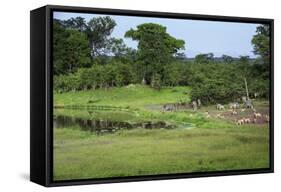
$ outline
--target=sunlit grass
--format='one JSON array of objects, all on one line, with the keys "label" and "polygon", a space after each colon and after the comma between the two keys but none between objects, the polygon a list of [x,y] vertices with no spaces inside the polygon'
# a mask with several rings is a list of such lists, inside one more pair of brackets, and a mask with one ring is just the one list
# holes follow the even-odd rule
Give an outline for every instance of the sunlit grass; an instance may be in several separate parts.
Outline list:
[{"label": "sunlit grass", "polygon": [[189,87],[163,88],[159,91],[152,89],[147,86],[138,85],[129,86],[118,88],[113,88],[106,90],[102,89],[85,91],[70,92],[58,94],[54,93],[55,106],[94,106],[102,105],[107,106],[112,106],[127,107],[129,106],[134,108],[143,107],[146,105],[159,104],[164,104],[168,102],[172,103],[182,101],[189,101],[189,97],[186,93],[189,91]]}]

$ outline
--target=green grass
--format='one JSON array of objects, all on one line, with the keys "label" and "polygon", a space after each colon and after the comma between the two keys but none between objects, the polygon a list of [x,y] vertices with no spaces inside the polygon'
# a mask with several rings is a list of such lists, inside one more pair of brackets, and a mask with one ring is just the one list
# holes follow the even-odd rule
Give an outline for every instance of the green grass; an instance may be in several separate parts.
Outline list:
[{"label": "green grass", "polygon": [[242,126],[235,129],[208,129],[196,128],[187,130],[183,129],[169,130],[153,130],[137,129],[128,131],[122,131],[112,134],[101,136],[94,135],[74,129],[55,129],[54,156],[54,180],[77,179],[98,178],[143,175],[164,174],[173,173],[207,171],[265,168],[269,167],[268,127],[264,126],[256,127],[246,127]]},{"label": "green grass", "polygon": [[[130,86],[106,90],[84,91],[54,94],[54,100],[55,106],[60,107],[55,110],[55,115],[62,115],[86,119],[102,119],[116,121],[164,121],[179,125],[180,128],[170,130],[162,129],[156,129],[148,130],[139,128],[131,130],[124,130],[118,131],[113,134],[96,135],[86,131],[82,131],[77,127],[67,127],[54,130],[54,180],[60,180],[98,178],[127,176],[165,174],[173,173],[230,170],[264,168],[269,168],[269,124],[250,124],[239,126],[235,125],[231,119],[219,119],[215,118],[216,111],[214,106],[205,106],[195,113],[191,109],[162,113],[161,106],[166,103],[173,103],[181,101],[190,101],[188,93],[191,90],[187,87],[164,88],[159,91],[154,90],[146,86],[134,85]],[[256,101],[256,110],[268,111],[268,101]],[[208,119],[203,113],[207,110],[213,115]],[[187,124],[192,125],[190,129],[184,129]]]},{"label": "green grass", "polygon": [[146,86],[138,85],[135,85],[118,88],[112,88],[107,90],[101,89],[93,91],[91,90],[87,91],[83,91],[71,92],[59,94],[54,93],[54,100],[55,106],[107,106],[122,107],[124,108],[128,107],[137,108],[141,108],[147,105],[170,103],[178,102],[181,100],[188,101],[189,99],[188,95],[184,92],[189,92],[189,87],[163,88],[159,91],[152,89]]}]

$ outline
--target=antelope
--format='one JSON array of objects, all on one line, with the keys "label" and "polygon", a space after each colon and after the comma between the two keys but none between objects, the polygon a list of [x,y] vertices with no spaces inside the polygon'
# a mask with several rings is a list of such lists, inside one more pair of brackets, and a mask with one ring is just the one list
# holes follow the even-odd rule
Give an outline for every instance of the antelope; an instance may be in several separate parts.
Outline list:
[{"label": "antelope", "polygon": [[265,115],[265,120],[266,122],[270,122],[270,118],[269,115]]},{"label": "antelope", "polygon": [[260,113],[258,113],[254,112],[254,117],[257,118],[261,118],[262,117]]},{"label": "antelope", "polygon": [[222,119],[226,118],[222,115],[220,114],[219,114],[217,114],[216,117]]},{"label": "antelope", "polygon": [[247,123],[251,123],[251,122],[250,118],[244,118],[244,122]]},{"label": "antelope", "polygon": [[244,124],[244,120],[242,119],[238,120],[236,122],[237,125],[241,125]]}]

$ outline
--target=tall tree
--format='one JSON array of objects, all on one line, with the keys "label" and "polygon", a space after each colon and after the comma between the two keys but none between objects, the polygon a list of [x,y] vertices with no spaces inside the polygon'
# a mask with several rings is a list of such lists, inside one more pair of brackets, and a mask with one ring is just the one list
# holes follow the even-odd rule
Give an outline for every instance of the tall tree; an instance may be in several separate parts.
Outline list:
[{"label": "tall tree", "polygon": [[256,29],[256,34],[254,35],[252,39],[252,43],[254,51],[255,54],[261,56],[256,59],[256,60],[252,67],[252,72],[254,76],[255,80],[251,85],[251,89],[258,93],[262,96],[267,97],[269,97],[269,89],[270,63],[270,26],[265,24],[262,25],[259,25]]},{"label": "tall tree", "polygon": [[123,39],[115,38],[110,38],[109,42],[109,46],[108,49],[110,49],[111,53],[113,56],[120,57],[125,55],[130,51],[129,49],[124,42]]},{"label": "tall tree", "polygon": [[68,64],[68,71],[71,73],[77,71],[77,68],[85,67],[89,67],[90,61],[90,51],[87,38],[85,34],[74,30],[68,30],[69,36],[66,40],[66,42],[65,46],[67,59],[66,61]]},{"label": "tall tree", "polygon": [[270,26],[265,24],[263,25],[259,25],[256,29],[256,35],[254,35],[252,39],[252,43],[254,47],[254,53],[261,56],[263,60],[265,63],[269,63],[270,49]]},{"label": "tall tree", "polygon": [[67,20],[63,21],[63,25],[67,28],[70,28],[75,29],[81,32],[83,32],[87,29],[87,25],[85,19],[81,17],[77,17],[75,18],[71,18]]},{"label": "tall tree", "polygon": [[136,41],[138,41],[138,46],[137,59],[141,65],[139,69],[142,70],[142,78],[145,82],[157,84],[157,90],[158,88],[158,82],[161,81],[163,70],[165,66],[180,50],[184,49],[185,42],[182,40],[176,39],[166,32],[166,27],[158,24],[152,23],[143,23],[145,24],[138,25],[136,29],[131,29],[125,33],[125,38],[131,38]]},{"label": "tall tree", "polygon": [[113,30],[116,25],[116,23],[111,17],[107,16],[103,17],[93,17],[88,23],[84,18],[80,17],[72,18],[59,22],[66,28],[68,28],[72,29],[80,31],[78,32],[83,32],[87,35],[89,42],[89,46],[91,50],[91,53],[93,57],[98,56],[105,54],[110,51],[110,43],[112,42],[110,36]]},{"label": "tall tree", "polygon": [[61,21],[59,20],[54,20],[53,25],[53,51],[54,73],[55,75],[64,74],[67,72],[66,67],[67,69],[67,64],[65,61],[65,54],[66,56],[64,45],[65,47],[67,36],[68,38],[68,34],[67,32],[61,23]]},{"label": "tall tree", "polygon": [[89,39],[89,43],[91,50],[91,54],[93,57],[103,55],[108,53],[108,45],[110,42],[110,36],[113,31],[114,27],[116,26],[116,22],[110,17],[108,16],[104,16],[106,17],[95,17],[90,20],[87,24],[87,26],[86,33]]},{"label": "tall tree", "polygon": [[54,49],[54,71],[55,75],[57,75],[75,72],[79,67],[89,67],[90,61],[90,50],[87,37],[84,33],[73,29],[67,29],[58,22],[54,22],[54,27],[53,25],[54,33],[53,43]]},{"label": "tall tree", "polygon": [[260,56],[259,60],[260,59],[262,64],[261,66],[257,65],[256,64],[256,69],[259,70],[262,75],[262,78],[267,79],[268,79],[270,70],[270,26],[265,24],[263,25],[259,25],[256,30],[256,35],[254,35],[252,39],[252,43],[254,47],[254,53]]}]

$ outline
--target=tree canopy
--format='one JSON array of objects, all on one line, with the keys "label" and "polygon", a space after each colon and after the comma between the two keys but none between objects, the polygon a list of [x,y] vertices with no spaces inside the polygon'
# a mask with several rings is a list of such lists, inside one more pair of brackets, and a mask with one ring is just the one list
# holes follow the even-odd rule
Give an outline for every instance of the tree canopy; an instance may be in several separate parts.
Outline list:
[{"label": "tree canopy", "polygon": [[269,25],[264,24],[257,27],[256,31],[256,35],[253,36],[252,41],[254,52],[255,54],[260,55],[265,63],[269,63],[270,47],[270,29]]},{"label": "tree canopy", "polygon": [[138,41],[137,59],[141,65],[140,69],[142,69],[142,75],[145,80],[150,83],[156,81],[154,78],[161,79],[164,77],[161,74],[165,68],[165,64],[169,63],[175,54],[177,54],[180,50],[184,49],[185,41],[177,39],[168,34],[165,27],[161,25],[153,23],[143,23],[145,24],[138,25],[136,30],[131,29],[125,33],[125,38],[131,38],[136,41]]},{"label": "tree canopy", "polygon": [[90,49],[88,43],[87,36],[83,33],[79,31],[71,29],[66,29],[58,23],[54,23],[54,45],[53,43],[54,49],[54,74],[63,74],[76,72],[78,68],[90,66]]}]

